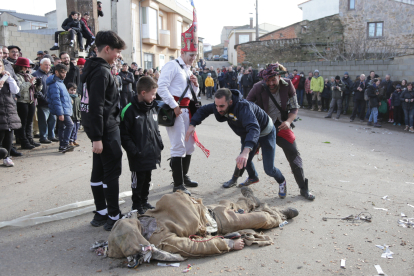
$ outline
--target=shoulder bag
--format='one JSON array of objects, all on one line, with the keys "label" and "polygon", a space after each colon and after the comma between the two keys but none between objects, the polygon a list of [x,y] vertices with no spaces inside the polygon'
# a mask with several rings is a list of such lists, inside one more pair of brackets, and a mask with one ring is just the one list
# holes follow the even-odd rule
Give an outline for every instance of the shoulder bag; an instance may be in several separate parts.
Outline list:
[{"label": "shoulder bag", "polygon": [[[284,111],[281,107],[277,102],[268,88],[268,86],[264,84],[262,84],[262,86],[269,95],[269,97],[275,105],[279,110],[281,114],[282,120],[282,121],[286,121],[288,118],[288,111]],[[295,126],[292,121],[292,123],[290,125],[291,128],[293,129]]]}]

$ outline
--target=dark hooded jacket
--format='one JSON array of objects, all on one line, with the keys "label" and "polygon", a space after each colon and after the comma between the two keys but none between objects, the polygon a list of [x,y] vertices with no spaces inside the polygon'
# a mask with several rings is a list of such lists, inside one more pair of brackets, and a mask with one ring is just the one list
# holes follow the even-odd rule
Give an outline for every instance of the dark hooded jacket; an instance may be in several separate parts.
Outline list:
[{"label": "dark hooded jacket", "polygon": [[350,95],[352,91],[353,87],[353,83],[350,77],[348,75],[348,78],[342,77],[342,82],[344,85],[344,89],[343,91],[344,95]]},{"label": "dark hooded jacket", "polygon": [[39,68],[37,71],[32,74],[33,77],[40,78],[42,83],[42,90],[34,95],[36,96],[38,102],[38,106],[44,107],[48,108],[47,94],[48,90],[48,86],[46,81],[47,79],[51,74],[50,72],[46,73],[44,72]]},{"label": "dark hooded jacket", "polygon": [[66,87],[69,83],[73,83],[79,86],[80,82],[80,75],[79,68],[72,63],[71,61],[70,63],[69,70],[64,80],[64,83]]},{"label": "dark hooded jacket", "polygon": [[303,77],[301,76],[299,81],[298,88],[296,89],[300,90],[304,90],[305,86],[306,77],[304,76],[304,72],[300,72],[300,75],[303,75]]},{"label": "dark hooded jacket", "polygon": [[[414,109],[414,102],[411,102],[411,99],[414,99],[414,90],[409,91],[408,89],[404,89],[402,93],[401,91],[400,98],[400,99],[402,103],[402,108],[406,110],[410,110]],[[406,99],[410,100],[408,101],[410,102],[405,102]],[[406,123],[407,125],[407,122]]]},{"label": "dark hooded jacket", "polygon": [[378,87],[374,84],[367,86],[367,94],[369,98],[369,103],[371,108],[378,107],[382,97],[381,96],[376,94],[378,91]]},{"label": "dark hooded jacket", "polygon": [[254,103],[244,99],[238,90],[231,90],[232,94],[232,104],[229,108],[227,116],[223,116],[218,112],[214,103],[206,105],[198,109],[191,119],[190,124],[194,126],[201,124],[202,121],[210,115],[214,114],[218,122],[228,122],[228,124],[235,134],[241,137],[243,147],[255,148],[257,145],[261,131],[267,127],[269,123],[269,117],[264,110]]},{"label": "dark hooded jacket", "polygon": [[158,125],[157,104],[155,100],[150,104],[139,102],[137,97],[135,96],[127,106],[121,111],[121,125],[120,123],[121,140],[122,146],[127,153],[129,165],[131,171],[146,171],[156,169],[156,164],[160,165],[161,159],[161,152],[164,147]]},{"label": "dark hooded jacket", "polygon": [[69,31],[67,30],[72,29],[76,31],[77,32],[81,32],[81,24],[79,20],[75,20],[70,16],[64,20],[61,26],[65,31]]},{"label": "dark hooded jacket", "polygon": [[112,75],[111,74],[111,67],[104,59],[96,57],[98,58],[91,58],[86,61],[81,78],[81,85],[83,85],[83,96],[81,102],[81,109],[82,123],[89,138],[93,141],[101,141],[104,134],[117,130],[119,127],[120,118],[119,95],[117,87]]},{"label": "dark hooded jacket", "polygon": [[[18,116],[16,103],[10,89],[9,85],[6,81],[3,86],[0,90],[0,130],[15,130],[21,128],[21,124],[20,117]],[[2,76],[0,73],[0,79]]]}]

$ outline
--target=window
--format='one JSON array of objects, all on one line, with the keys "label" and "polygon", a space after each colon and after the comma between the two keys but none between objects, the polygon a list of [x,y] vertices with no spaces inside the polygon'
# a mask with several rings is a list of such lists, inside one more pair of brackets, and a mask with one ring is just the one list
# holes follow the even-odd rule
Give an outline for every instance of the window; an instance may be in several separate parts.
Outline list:
[{"label": "window", "polygon": [[157,12],[156,10],[149,7],[143,7],[142,10],[142,14],[143,34],[142,38],[147,38],[155,40],[158,40],[158,24],[159,22],[157,18],[158,18]]},{"label": "window", "polygon": [[177,46],[179,50],[181,47],[181,40],[182,26],[182,22],[178,21],[177,22]]},{"label": "window", "polygon": [[142,8],[142,24],[147,24],[147,10],[144,6],[144,8]]},{"label": "window", "polygon": [[368,23],[368,38],[374,38],[383,37],[383,22],[371,22],[373,23]]},{"label": "window", "polygon": [[153,54],[150,54],[144,53],[144,68],[147,69],[153,68]]},{"label": "window", "polygon": [[348,0],[349,2],[349,7],[348,5],[349,10],[354,10],[355,8],[355,0]]},{"label": "window", "polygon": [[175,57],[174,56],[170,56],[169,59],[171,61],[175,59]]},{"label": "window", "polygon": [[246,35],[239,35],[239,44],[245,43],[250,41],[250,37],[247,33]]},{"label": "window", "polygon": [[163,30],[163,19],[160,15],[159,18],[159,29]]}]

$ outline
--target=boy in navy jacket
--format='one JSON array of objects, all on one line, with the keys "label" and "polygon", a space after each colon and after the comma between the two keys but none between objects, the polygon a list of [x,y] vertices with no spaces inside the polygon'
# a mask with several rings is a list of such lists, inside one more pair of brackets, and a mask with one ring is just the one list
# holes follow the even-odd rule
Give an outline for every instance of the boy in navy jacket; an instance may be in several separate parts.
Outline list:
[{"label": "boy in navy jacket", "polygon": [[158,84],[150,77],[141,77],[137,83],[137,96],[133,97],[130,103],[125,106],[121,113],[121,122],[120,126],[122,146],[127,153],[131,174],[132,202],[132,210],[137,210],[139,214],[143,214],[149,209],[155,209],[148,203],[148,199],[152,170],[156,169],[156,164],[160,165],[163,145],[160,133],[158,127],[158,115],[156,110],[157,104],[155,101]]}]

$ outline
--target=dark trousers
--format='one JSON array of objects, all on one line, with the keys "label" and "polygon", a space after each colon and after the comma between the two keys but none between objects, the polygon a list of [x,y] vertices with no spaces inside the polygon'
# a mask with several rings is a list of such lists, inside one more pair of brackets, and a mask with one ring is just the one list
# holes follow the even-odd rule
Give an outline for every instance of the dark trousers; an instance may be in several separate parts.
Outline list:
[{"label": "dark trousers", "polygon": [[7,155],[3,158],[11,156],[10,155],[10,151],[12,147],[13,133],[13,131],[11,130],[0,130],[0,147],[6,149],[7,153]]},{"label": "dark trousers", "polygon": [[[70,40],[74,40],[75,34],[76,34],[78,42],[79,47],[82,48],[83,48],[83,37],[81,32],[78,32],[72,29],[70,32],[69,30]],[[55,43],[58,43],[59,41],[59,34],[63,32],[62,31],[59,31],[55,32]]]},{"label": "dark trousers", "polygon": [[121,108],[124,108],[127,104],[131,102],[133,94],[134,93],[128,92],[121,92],[120,95],[120,104]]},{"label": "dark trousers", "polygon": [[89,32],[82,32],[82,36],[86,39],[85,49],[89,46],[91,45],[94,40],[92,36]]},{"label": "dark trousers", "polygon": [[[120,214],[119,203],[119,176],[121,175],[122,167],[122,154],[120,134],[119,128],[118,130],[108,133],[104,133],[102,138],[103,150],[101,154],[93,153],[92,165],[91,182],[92,190],[97,211],[103,210],[107,207],[109,216],[115,217]],[[88,129],[85,126],[85,132],[89,133]]]},{"label": "dark trousers", "polygon": [[349,94],[345,94],[345,92],[342,96],[342,100],[343,112],[346,113],[347,113],[349,106],[349,100],[350,96]]},{"label": "dark trousers", "polygon": [[206,90],[204,85],[201,89],[201,93],[204,95],[206,95]]},{"label": "dark trousers", "polygon": [[20,129],[16,130],[16,135],[20,140],[20,142],[22,146],[26,146],[30,145],[33,140],[32,133],[34,132],[32,131],[33,125],[33,119],[35,112],[35,104],[34,102],[30,104],[29,103],[25,103],[17,102],[17,111],[20,118],[22,127]]},{"label": "dark trousers", "polygon": [[329,109],[330,101],[330,99],[328,98],[322,98],[324,97],[321,98],[322,104],[322,110]]},{"label": "dark trousers", "polygon": [[150,170],[148,171],[132,171],[131,173],[131,177],[132,199],[132,208],[133,210],[137,209],[140,205],[147,203],[148,199],[152,171]]},{"label": "dark trousers", "polygon": [[312,107],[312,94],[311,93],[307,93],[306,96],[307,101],[309,109],[310,108]]},{"label": "dark trousers", "polygon": [[70,142],[73,142],[77,140],[77,134],[80,127],[80,121],[73,121],[73,127],[70,137]]},{"label": "dark trousers", "polygon": [[350,118],[350,119],[354,120],[357,114],[357,113],[359,109],[359,116],[360,120],[364,120],[365,115],[365,111],[366,101],[363,99],[359,100],[355,100],[354,102],[354,106],[352,114]]},{"label": "dark trousers", "polygon": [[298,104],[301,106],[303,106],[303,99],[304,93],[304,89],[297,89],[296,91]]},{"label": "dark trousers", "polygon": [[212,98],[212,95],[213,87],[206,87],[206,96],[207,100],[208,98]]},{"label": "dark trousers", "polygon": [[394,122],[397,124],[403,124],[403,111],[402,106],[394,106],[394,110],[393,108],[394,114]]},{"label": "dark trousers", "polygon": [[251,89],[251,87],[243,86],[243,97],[246,99]]}]

